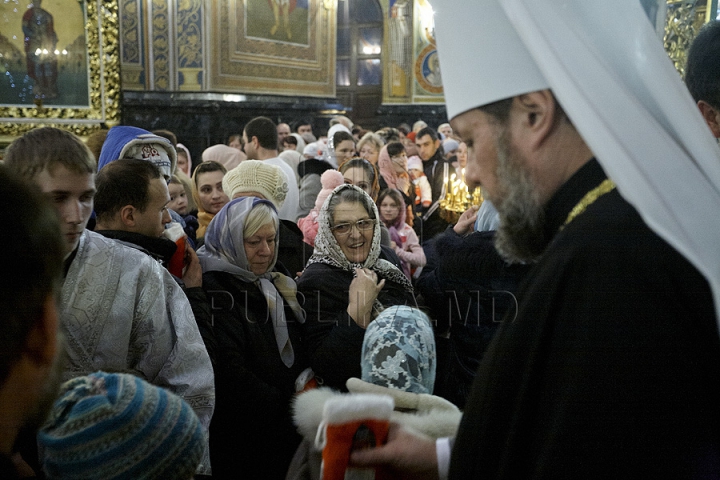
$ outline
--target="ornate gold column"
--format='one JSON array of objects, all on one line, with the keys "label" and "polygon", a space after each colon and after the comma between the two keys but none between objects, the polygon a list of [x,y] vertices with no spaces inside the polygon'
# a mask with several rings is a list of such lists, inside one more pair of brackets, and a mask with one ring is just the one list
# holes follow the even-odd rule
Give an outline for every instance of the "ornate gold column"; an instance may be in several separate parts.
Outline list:
[{"label": "ornate gold column", "polygon": [[702,25],[715,18],[717,14],[717,0],[667,0],[667,13],[665,27],[664,46],[679,73],[683,76],[686,62],[687,51]]}]

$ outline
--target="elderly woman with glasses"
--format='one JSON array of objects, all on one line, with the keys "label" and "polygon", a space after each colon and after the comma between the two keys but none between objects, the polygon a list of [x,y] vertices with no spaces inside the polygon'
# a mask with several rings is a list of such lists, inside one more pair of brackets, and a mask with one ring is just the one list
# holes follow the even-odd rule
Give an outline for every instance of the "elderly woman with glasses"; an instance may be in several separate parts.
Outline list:
[{"label": "elderly woman with glasses", "polygon": [[372,199],[358,187],[347,184],[336,187],[320,209],[318,234],[315,240],[315,250],[298,282],[298,291],[304,298],[306,345],[312,367],[320,383],[335,388],[344,390],[347,379],[360,376],[360,355],[365,329],[383,308],[394,305],[414,305],[415,301],[411,284],[398,265],[386,260],[394,257],[389,249],[380,246],[380,221],[378,211]]}]

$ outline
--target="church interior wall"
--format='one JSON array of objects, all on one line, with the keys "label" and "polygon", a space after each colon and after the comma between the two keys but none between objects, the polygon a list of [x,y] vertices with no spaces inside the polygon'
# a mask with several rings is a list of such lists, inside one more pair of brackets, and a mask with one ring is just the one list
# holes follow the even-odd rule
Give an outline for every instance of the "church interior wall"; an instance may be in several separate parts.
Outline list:
[{"label": "church interior wall", "polygon": [[[86,65],[86,70],[61,66],[60,81],[70,73],[87,77],[91,109],[56,106],[57,100],[32,98],[32,79],[21,82],[26,63],[20,34],[20,20],[7,13],[0,27],[0,64],[15,91],[20,92],[18,99],[0,104],[0,146],[33,126],[56,123],[84,136],[97,127],[123,123],[150,129],[168,128],[199,148],[223,142],[254,116],[265,115],[280,123],[312,116],[317,134],[324,134],[329,116],[342,112],[353,118],[353,112],[338,99],[336,88],[336,0],[288,0],[286,12],[282,0],[86,0],[45,0],[42,5],[55,17],[59,39],[77,65]],[[431,0],[378,0],[383,13],[382,98],[376,113],[377,125],[396,125],[422,119],[434,126],[447,120],[443,102],[441,74],[437,65]],[[717,16],[717,0],[640,0],[654,23],[673,62],[682,76],[686,50],[701,25]],[[84,10],[86,17],[85,33],[71,21]],[[25,0],[18,3],[21,17],[32,1]],[[62,92],[65,97],[84,92],[79,88]],[[109,50],[105,44],[111,36],[117,38]],[[97,98],[107,94],[112,97],[106,101]]]}]

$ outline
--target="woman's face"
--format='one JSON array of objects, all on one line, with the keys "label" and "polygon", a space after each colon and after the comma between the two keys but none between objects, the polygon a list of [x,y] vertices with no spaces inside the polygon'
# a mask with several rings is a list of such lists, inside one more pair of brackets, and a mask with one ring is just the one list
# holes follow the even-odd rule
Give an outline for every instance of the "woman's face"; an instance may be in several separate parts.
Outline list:
[{"label": "woman's face", "polygon": [[367,142],[362,147],[358,153],[360,157],[365,159],[374,165],[378,164],[379,151],[373,143]]},{"label": "woman's face", "polygon": [[198,194],[203,210],[212,215],[217,214],[229,200],[222,187],[222,181],[224,174],[222,171],[214,171],[210,172],[200,173],[197,177]]},{"label": "woman's face", "polygon": [[349,160],[352,158],[355,151],[355,143],[351,140],[342,140],[339,144],[334,146],[335,150],[336,158],[339,166],[345,161]]},{"label": "woman's face", "polygon": [[[333,235],[346,258],[352,263],[362,263],[366,260],[371,249],[374,231],[374,220],[370,220],[369,214],[361,203],[353,202],[344,202],[337,205],[333,213]],[[367,228],[369,219],[371,227]],[[349,226],[349,231],[343,232]]]},{"label": "woman's face", "polygon": [[264,224],[254,235],[244,239],[244,247],[248,263],[248,267],[254,274],[259,275],[266,273],[269,269],[273,259],[276,247],[275,243],[276,231],[273,223]]},{"label": "woman's face", "polygon": [[408,173],[406,168],[407,162],[407,155],[403,150],[401,153],[395,156],[391,157],[392,166],[396,174]]},{"label": "woman's face", "polygon": [[468,150],[467,145],[463,142],[461,142],[456,152],[458,163],[461,168],[465,168],[467,165],[468,154]]},{"label": "woman's face", "polygon": [[367,175],[365,170],[361,167],[353,167],[348,169],[343,173],[344,179],[346,184],[351,184],[356,186],[360,188],[372,197],[372,183],[369,179]]},{"label": "woman's face", "polygon": [[181,215],[187,215],[188,203],[185,190],[183,186],[179,184],[175,183],[168,184],[168,188],[170,196],[170,201],[166,207],[176,212]]},{"label": "woman's face", "polygon": [[398,216],[400,212],[400,208],[390,195],[386,195],[383,199],[379,207],[381,218],[387,225],[393,223]]}]

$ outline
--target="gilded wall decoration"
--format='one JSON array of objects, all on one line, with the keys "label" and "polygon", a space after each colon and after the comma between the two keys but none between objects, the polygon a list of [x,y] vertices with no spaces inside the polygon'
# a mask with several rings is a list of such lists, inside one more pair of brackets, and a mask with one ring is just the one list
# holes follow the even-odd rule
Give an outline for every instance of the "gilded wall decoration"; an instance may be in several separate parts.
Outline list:
[{"label": "gilded wall decoration", "polygon": [[203,59],[203,47],[202,8],[202,0],[177,0],[177,35],[176,46],[177,50],[178,82],[179,90],[202,90],[202,81],[201,77],[204,64]]},{"label": "gilded wall decoration", "polygon": [[385,40],[384,72],[386,72],[384,85],[385,101],[407,101],[411,96],[410,81],[413,76],[414,65],[413,67],[412,55],[414,39],[413,24],[413,0],[389,0],[385,25],[386,29]]},{"label": "gilded wall decoration", "polygon": [[413,83],[413,103],[427,102],[434,103],[440,103],[444,101],[440,68],[435,41],[433,13],[431,2],[427,0],[414,0],[414,34],[413,69],[412,73]]},{"label": "gilded wall decoration", "polygon": [[318,0],[291,0],[287,3],[280,0],[220,0],[211,4],[211,22],[215,27],[209,33],[211,37],[210,56],[211,60],[210,89],[235,92],[311,96],[335,96],[335,3]]},{"label": "gilded wall decoration", "polygon": [[133,90],[144,90],[146,86],[146,77],[144,46],[145,35],[143,10],[141,0],[120,0],[119,5],[120,10],[122,75],[122,85],[124,89]]},{"label": "gilded wall decoration", "polygon": [[167,0],[152,0],[152,20],[151,24],[152,54],[152,65],[154,90],[161,91],[165,91],[171,89],[171,75],[170,70],[171,54],[170,56],[171,49],[170,45],[172,41],[170,27],[171,23],[169,9]]},{"label": "gilded wall decoration", "polygon": [[27,0],[19,2],[22,8],[6,2],[0,4],[0,55],[0,66],[4,71],[0,78],[0,128],[0,135],[12,137],[20,135],[33,128],[50,125],[70,130],[79,135],[86,135],[100,128],[102,123],[111,125],[119,121],[120,82],[118,48],[118,14],[116,2],[65,0],[47,0],[35,7]]},{"label": "gilded wall decoration", "polygon": [[717,7],[717,1],[709,0],[667,0],[667,13],[665,25],[664,44],[665,48],[678,71],[684,76],[687,52],[693,40],[704,23],[714,18],[715,11]]}]

